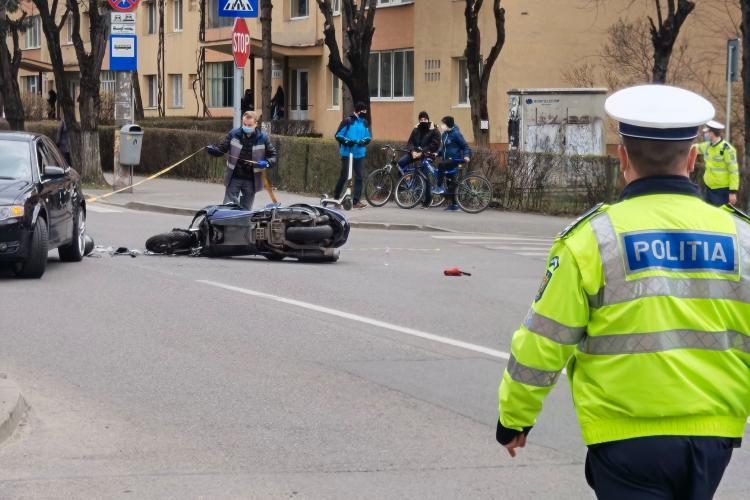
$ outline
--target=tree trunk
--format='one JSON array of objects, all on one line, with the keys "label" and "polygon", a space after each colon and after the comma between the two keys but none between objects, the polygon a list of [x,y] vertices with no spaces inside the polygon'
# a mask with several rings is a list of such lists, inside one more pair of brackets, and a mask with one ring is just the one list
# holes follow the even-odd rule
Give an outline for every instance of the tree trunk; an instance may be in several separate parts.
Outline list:
[{"label": "tree trunk", "polygon": [[164,27],[165,9],[165,0],[157,0],[158,10],[158,38],[157,61],[157,100],[158,114],[161,118],[165,116],[165,97],[164,93],[166,76],[164,71],[165,63]]},{"label": "tree trunk", "polygon": [[82,158],[89,159],[81,163],[79,172],[84,180],[100,185],[106,184],[101,165],[98,125],[98,117],[101,103],[98,84],[82,77],[79,104],[81,121],[80,144],[80,153]]},{"label": "tree trunk", "polygon": [[687,17],[695,9],[695,2],[690,0],[678,0],[675,6],[675,0],[668,0],[666,17],[662,11],[661,0],[654,0],[657,17],[656,22],[650,15],[648,19],[654,52],[653,56],[654,62],[652,73],[652,83],[666,83],[668,69],[674,45],[679,35],[680,30]]},{"label": "tree trunk", "polygon": [[672,53],[672,49],[673,45],[669,45],[665,46],[660,44],[659,46],[655,45],[654,48],[654,64],[652,74],[652,83],[658,83],[662,84],[666,83],[669,64]]},{"label": "tree trunk", "polygon": [[[5,33],[0,30],[0,93],[3,97],[5,116],[11,130],[25,130],[25,115],[21,98],[20,89],[18,83],[18,72],[21,56],[21,52],[18,40],[18,28],[8,24],[9,31],[11,32],[13,43],[13,54],[12,56],[8,46],[8,39]],[[6,10],[0,6],[0,19],[5,19],[6,15]]]},{"label": "tree trunk", "polygon": [[[743,174],[747,174],[750,169],[750,0],[741,0],[742,19],[741,20],[742,44],[742,66],[741,70],[743,91],[744,130],[743,159]],[[747,196],[748,190],[748,186],[740,185],[741,191]],[[747,175],[743,175],[742,179],[748,179]],[[745,203],[750,203],[750,200],[745,200]]]},{"label": "tree trunk", "polygon": [[145,116],[142,97],[139,80],[139,75],[138,71],[136,71],[131,73],[132,82],[132,86],[134,94],[135,100],[134,98],[135,104],[134,102],[135,109],[133,110],[135,121],[144,121]]},{"label": "tree trunk", "polygon": [[[261,0],[261,12],[262,46],[262,59],[263,65],[261,94],[262,108],[262,121],[270,126],[272,118],[271,100],[272,98],[272,67],[273,63],[272,54],[272,10],[273,8],[271,0]],[[252,75],[252,81],[254,81],[254,75]]]}]

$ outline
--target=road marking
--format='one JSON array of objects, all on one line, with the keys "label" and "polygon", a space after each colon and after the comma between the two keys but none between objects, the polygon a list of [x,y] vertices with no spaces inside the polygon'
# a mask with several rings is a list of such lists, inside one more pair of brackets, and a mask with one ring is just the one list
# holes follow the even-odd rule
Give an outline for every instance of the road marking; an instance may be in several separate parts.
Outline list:
[{"label": "road marking", "polygon": [[86,206],[86,210],[90,212],[101,213],[122,213],[122,210],[117,210],[119,209],[105,207],[101,205],[91,204]]},{"label": "road marking", "polygon": [[467,350],[500,359],[508,360],[511,354],[478,345],[406,327],[327,307],[266,293],[206,280],[196,280],[199,283],[247,295],[295,306],[301,308],[381,328],[395,332]]},{"label": "road marking", "polygon": [[522,236],[502,235],[485,236],[475,235],[433,235],[432,238],[443,240],[485,240],[489,241],[498,240],[506,240],[510,241],[515,240],[532,242],[530,241],[547,242],[551,243],[555,240],[549,238],[529,237]]},{"label": "road marking", "polygon": [[550,253],[546,252],[516,252],[517,255],[529,257],[548,257]]}]

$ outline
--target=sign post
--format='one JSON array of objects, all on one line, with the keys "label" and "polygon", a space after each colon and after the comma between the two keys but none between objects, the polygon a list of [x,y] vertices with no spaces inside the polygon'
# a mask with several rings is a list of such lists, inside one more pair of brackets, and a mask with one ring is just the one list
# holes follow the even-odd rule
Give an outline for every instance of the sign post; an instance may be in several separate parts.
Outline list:
[{"label": "sign post", "polygon": [[731,142],[731,118],[732,96],[732,83],[738,81],[739,77],[739,57],[740,43],[739,39],[730,39],[727,43],[727,97],[726,112],[725,137],[727,141]]},{"label": "sign post", "polygon": [[259,16],[258,0],[218,0],[218,17],[235,17],[232,39],[232,51],[235,62],[233,85],[233,100],[234,114],[233,125],[235,129],[241,125],[241,100],[243,93],[244,81],[244,67],[250,52],[250,37],[248,28],[243,18],[254,18]]}]

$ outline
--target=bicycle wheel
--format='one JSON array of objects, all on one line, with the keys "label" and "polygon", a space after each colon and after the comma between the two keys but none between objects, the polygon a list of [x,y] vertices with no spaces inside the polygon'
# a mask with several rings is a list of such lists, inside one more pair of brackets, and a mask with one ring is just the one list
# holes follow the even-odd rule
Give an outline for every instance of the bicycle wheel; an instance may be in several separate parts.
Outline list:
[{"label": "bicycle wheel", "polygon": [[483,211],[488,207],[492,199],[492,187],[489,181],[483,176],[476,174],[472,174],[464,177],[459,181],[456,190],[456,200],[460,208],[466,212],[475,214]]},{"label": "bicycle wheel", "polygon": [[396,185],[395,194],[395,200],[398,206],[405,209],[411,209],[421,202],[423,198],[425,189],[425,181],[421,176],[416,173],[408,173],[402,177]]},{"label": "bicycle wheel", "polygon": [[445,196],[441,194],[435,194],[434,190],[437,185],[437,179],[431,175],[430,177],[430,181],[432,185],[432,201],[430,206],[433,208],[442,206],[446,200]]},{"label": "bicycle wheel", "polygon": [[386,204],[393,194],[394,182],[392,177],[386,168],[381,168],[372,172],[367,178],[365,182],[365,196],[369,204],[375,207],[380,207]]}]

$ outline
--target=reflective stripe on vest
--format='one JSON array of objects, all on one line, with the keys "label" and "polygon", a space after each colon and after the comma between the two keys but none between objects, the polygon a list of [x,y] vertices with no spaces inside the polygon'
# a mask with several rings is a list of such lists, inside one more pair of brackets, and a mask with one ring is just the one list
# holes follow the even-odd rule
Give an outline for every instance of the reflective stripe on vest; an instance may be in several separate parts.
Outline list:
[{"label": "reflective stripe on vest", "polygon": [[650,333],[606,335],[587,337],[579,344],[579,350],[588,354],[605,355],[652,353],[667,351],[675,349],[696,349],[718,351],[726,351],[733,348],[750,354],[750,337],[735,331],[725,331],[711,332],[691,330],[673,330]]},{"label": "reflective stripe on vest", "polygon": [[626,282],[625,266],[618,247],[618,237],[608,213],[602,213],[592,219],[590,223],[598,244],[606,284],[594,295],[588,296],[591,309],[647,297],[666,296],[693,299],[718,299],[735,300],[750,304],[750,225],[735,223],[739,245],[737,259],[739,265],[740,281],[716,278],[677,278],[666,276],[647,276]]},{"label": "reflective stripe on vest", "polygon": [[516,381],[524,384],[539,387],[551,387],[556,383],[562,370],[556,371],[548,371],[532,368],[524,365],[517,361],[512,354],[508,360],[507,370],[511,378]]},{"label": "reflective stripe on vest", "polygon": [[586,331],[586,327],[573,327],[567,326],[538,313],[531,309],[524,320],[524,326],[530,331],[560,344],[576,345],[582,339]]}]

